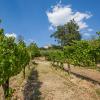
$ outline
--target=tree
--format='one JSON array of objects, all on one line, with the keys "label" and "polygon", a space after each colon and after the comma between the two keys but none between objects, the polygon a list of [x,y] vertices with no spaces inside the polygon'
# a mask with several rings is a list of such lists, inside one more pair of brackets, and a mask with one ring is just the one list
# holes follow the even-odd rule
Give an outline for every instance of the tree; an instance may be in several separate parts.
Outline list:
[{"label": "tree", "polygon": [[11,37],[7,38],[8,37],[4,36],[3,32],[1,35],[0,33],[0,40],[1,38],[0,43],[0,84],[2,85],[4,92],[5,97],[6,99],[9,95],[9,81],[10,77],[11,77],[18,74],[21,70],[20,62],[19,60],[19,56],[18,56],[19,54],[17,44],[15,43],[15,39]]},{"label": "tree", "polygon": [[71,21],[64,25],[60,26],[58,26],[56,32],[55,32],[50,36],[52,37],[56,38],[54,39],[58,41],[59,44],[60,42],[61,46],[70,45],[72,45],[70,44],[74,41],[72,40],[81,40],[81,36],[79,32],[79,27],[75,21],[73,20],[71,20]]},{"label": "tree", "polygon": [[22,69],[23,67],[23,76],[25,80],[25,69],[26,67],[29,63],[30,59],[29,52],[28,53],[26,45],[24,41],[24,39],[23,41],[20,37],[18,44],[18,46],[20,53],[19,54],[21,63],[20,61],[21,65]]},{"label": "tree", "polygon": [[15,41],[15,38],[13,37],[6,37],[4,34],[4,30],[2,29],[0,29],[0,85],[2,85],[4,92],[4,96],[6,100],[11,94],[10,94],[9,79],[13,76],[17,75],[18,74],[23,70],[28,63],[29,61],[29,56],[24,42],[19,42],[18,45]]},{"label": "tree", "polygon": [[74,46],[65,46],[63,51],[64,51],[65,62],[67,63],[68,67],[68,74],[70,74],[71,70],[70,64],[72,64],[73,60],[73,55],[75,51],[75,50]]},{"label": "tree", "polygon": [[32,42],[34,43],[30,43],[30,45],[28,47],[28,51],[30,55],[30,58],[33,59],[35,58],[33,57],[37,57],[40,56],[40,52],[38,46],[37,47],[36,43]]},{"label": "tree", "polygon": [[100,39],[100,32],[96,32],[96,34],[98,35],[99,41]]},{"label": "tree", "polygon": [[85,67],[94,67],[95,65],[95,59],[92,51],[95,49],[90,45],[88,41],[83,40],[81,41],[76,42],[75,46],[74,44],[75,49],[75,53],[73,55],[74,60],[74,64]]}]

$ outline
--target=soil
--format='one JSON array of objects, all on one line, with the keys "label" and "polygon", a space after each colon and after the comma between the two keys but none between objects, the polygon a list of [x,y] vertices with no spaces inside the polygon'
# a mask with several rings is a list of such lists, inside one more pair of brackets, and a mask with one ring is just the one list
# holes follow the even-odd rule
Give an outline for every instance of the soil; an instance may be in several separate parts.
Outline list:
[{"label": "soil", "polygon": [[[79,78],[73,75],[68,76],[67,72],[65,72],[61,70],[60,69],[56,70],[51,66],[50,62],[44,61],[39,61],[37,60],[38,65],[34,67],[34,65],[31,65],[31,69],[29,70],[27,67],[26,72],[26,77],[27,78],[23,79],[22,73],[16,76],[11,78],[10,85],[15,90],[13,94],[12,100],[100,100],[100,85],[98,84],[94,84],[84,79]],[[0,88],[0,100],[2,100],[3,94],[2,88]]]},{"label": "soil", "polygon": [[[82,77],[93,82],[95,82],[99,84],[100,84],[100,71],[98,71],[95,69],[90,69],[82,67],[77,67],[79,66],[76,67],[71,65],[70,70],[71,68],[71,73],[75,75],[80,76],[82,79]],[[66,65],[65,63],[64,68],[67,72],[68,70],[67,63]]]}]

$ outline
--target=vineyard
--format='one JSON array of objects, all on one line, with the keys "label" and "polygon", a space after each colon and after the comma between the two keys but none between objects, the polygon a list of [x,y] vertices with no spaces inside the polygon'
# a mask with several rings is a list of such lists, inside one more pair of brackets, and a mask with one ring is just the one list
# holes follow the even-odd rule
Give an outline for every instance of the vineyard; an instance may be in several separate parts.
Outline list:
[{"label": "vineyard", "polygon": [[40,47],[34,42],[32,42],[28,44],[26,43],[22,36],[20,36],[16,38],[12,36],[6,36],[3,28],[0,28],[0,100],[100,100],[100,32],[96,32],[97,37],[94,39],[86,40],[81,38],[81,35],[79,31],[79,27],[75,20],[71,20],[71,21],[64,25],[60,26],[57,27],[56,31],[52,34],[51,35],[51,39],[52,37],[59,43],[57,44],[47,48]]},{"label": "vineyard", "polygon": [[[4,97],[5,99],[10,97],[13,91],[12,88],[9,87],[9,81],[11,77],[16,75],[20,73],[22,70],[23,74],[23,78],[25,78],[25,69],[28,65],[29,69],[30,67],[29,65],[31,60],[35,58],[34,57],[38,56],[39,55],[39,51],[36,44],[34,43],[32,43],[28,46],[30,47],[27,47],[24,41],[24,39],[23,41],[20,37],[18,40],[18,42],[15,42],[15,38],[13,37],[6,37],[4,34],[4,30],[2,29],[0,29],[0,56],[1,54],[0,59],[0,85],[2,86],[4,93]],[[33,63],[35,64],[34,61]]]}]

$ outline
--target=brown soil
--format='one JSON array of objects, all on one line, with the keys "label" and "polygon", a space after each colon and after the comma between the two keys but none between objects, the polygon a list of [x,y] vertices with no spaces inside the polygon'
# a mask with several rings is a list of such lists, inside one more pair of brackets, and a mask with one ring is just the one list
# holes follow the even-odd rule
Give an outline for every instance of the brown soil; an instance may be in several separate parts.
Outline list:
[{"label": "brown soil", "polygon": [[[52,68],[50,63],[45,61],[36,61],[38,62],[38,66],[36,67],[31,66],[31,70],[30,72],[27,68],[26,72],[27,72],[26,78],[27,79],[23,80],[22,75],[22,73],[16,76],[11,79],[11,88],[12,86],[15,90],[12,100],[100,100],[100,85],[92,84],[92,83],[82,79],[75,77],[74,75],[70,75],[70,76],[65,72],[60,70],[56,70],[53,68]],[[0,100],[2,100],[2,88],[0,88]]]},{"label": "brown soil", "polygon": [[[71,73],[84,78],[89,80],[93,82],[95,82],[99,84],[100,84],[100,72],[95,70],[96,69],[92,70],[94,69],[89,69],[82,67],[77,67],[71,66]],[[64,68],[67,72],[68,70],[67,65],[65,63]]]}]

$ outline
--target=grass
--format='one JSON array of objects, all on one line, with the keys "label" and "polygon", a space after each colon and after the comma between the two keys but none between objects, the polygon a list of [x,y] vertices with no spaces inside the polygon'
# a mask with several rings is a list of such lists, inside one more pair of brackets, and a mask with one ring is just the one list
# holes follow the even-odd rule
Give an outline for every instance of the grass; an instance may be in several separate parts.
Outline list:
[{"label": "grass", "polygon": [[97,90],[96,88],[96,93],[100,98],[100,88],[99,88]]}]

